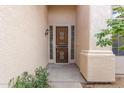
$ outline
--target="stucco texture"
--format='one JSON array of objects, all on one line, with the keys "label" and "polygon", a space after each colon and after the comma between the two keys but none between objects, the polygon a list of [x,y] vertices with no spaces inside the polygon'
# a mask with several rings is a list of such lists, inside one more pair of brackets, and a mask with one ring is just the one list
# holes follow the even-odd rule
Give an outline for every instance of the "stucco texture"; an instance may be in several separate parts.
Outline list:
[{"label": "stucco texture", "polygon": [[47,7],[45,6],[0,6],[0,75],[0,84],[4,83],[8,83],[9,79],[18,75],[24,71],[28,71],[32,73],[35,68],[39,66],[45,67],[47,64],[48,59],[47,44],[47,36],[45,36],[45,30],[47,27]]},{"label": "stucco texture", "polygon": [[76,62],[78,66],[80,65],[79,61],[81,50],[84,50],[89,49],[89,32],[90,26],[89,28],[90,24],[89,22],[90,22],[89,16],[90,18],[89,12],[90,14],[89,10],[89,6],[87,5],[83,5],[85,6],[77,6],[76,17],[76,31],[77,29],[76,34],[76,51],[77,49],[76,53],[77,57],[77,61]]},{"label": "stucco texture", "polygon": [[114,55],[112,54],[111,47],[101,48],[96,46],[96,39],[95,34],[97,33],[106,27],[106,20],[111,17],[111,6],[77,6],[77,42],[77,63],[79,67],[81,72],[85,78],[88,82],[114,82],[115,80],[115,64]]},{"label": "stucco texture", "polygon": [[54,6],[50,5],[52,6],[48,6],[48,24],[55,25],[75,25],[76,19],[76,6],[70,5],[71,6],[67,5],[60,5],[62,6],[58,5]]}]

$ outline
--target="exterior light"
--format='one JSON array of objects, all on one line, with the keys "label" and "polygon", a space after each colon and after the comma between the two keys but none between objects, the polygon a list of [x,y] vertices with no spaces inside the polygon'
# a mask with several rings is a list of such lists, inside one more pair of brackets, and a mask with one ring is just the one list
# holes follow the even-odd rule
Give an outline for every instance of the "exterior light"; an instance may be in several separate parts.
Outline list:
[{"label": "exterior light", "polygon": [[46,28],[45,35],[45,36],[49,34],[47,33],[51,30],[47,29]]}]

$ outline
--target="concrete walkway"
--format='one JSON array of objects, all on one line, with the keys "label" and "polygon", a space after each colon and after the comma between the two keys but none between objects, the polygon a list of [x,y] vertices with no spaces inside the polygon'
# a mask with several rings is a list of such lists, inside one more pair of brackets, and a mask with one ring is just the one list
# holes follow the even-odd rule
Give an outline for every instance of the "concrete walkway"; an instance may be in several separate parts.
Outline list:
[{"label": "concrete walkway", "polygon": [[78,68],[75,64],[48,64],[48,67],[47,68],[49,73],[49,77],[48,77],[50,85],[52,86],[50,87],[57,88],[79,88],[83,87],[81,85],[81,83],[85,83],[85,81],[81,74],[80,73],[79,69]]}]

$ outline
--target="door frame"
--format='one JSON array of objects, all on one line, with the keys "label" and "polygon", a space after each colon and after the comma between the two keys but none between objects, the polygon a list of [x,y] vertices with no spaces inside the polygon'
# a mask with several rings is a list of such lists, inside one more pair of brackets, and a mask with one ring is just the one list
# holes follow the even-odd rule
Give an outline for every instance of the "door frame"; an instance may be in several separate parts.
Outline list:
[{"label": "door frame", "polygon": [[[48,50],[49,57],[48,55],[49,59],[48,57],[49,63],[62,64],[64,64],[75,63],[76,55],[75,56],[76,52],[76,48],[75,49],[74,53],[75,59],[71,59],[71,25],[72,25],[74,24],[49,24],[48,27],[51,26],[53,26],[53,59],[50,59],[50,46],[49,45],[50,41],[49,40],[51,38],[48,38],[48,47],[49,51]],[[56,26],[67,26],[68,28],[68,63],[56,63]],[[74,39],[75,46],[73,47],[77,47],[76,46],[76,27],[75,29],[75,41]],[[74,26],[75,26],[76,25],[74,25]],[[49,37],[50,37],[50,36],[49,35]]]}]

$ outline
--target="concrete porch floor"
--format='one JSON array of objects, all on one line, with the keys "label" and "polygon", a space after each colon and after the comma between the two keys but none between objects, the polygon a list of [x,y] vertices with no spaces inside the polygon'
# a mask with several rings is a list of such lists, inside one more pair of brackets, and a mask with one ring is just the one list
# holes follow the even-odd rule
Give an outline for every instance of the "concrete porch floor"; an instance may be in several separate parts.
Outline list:
[{"label": "concrete porch floor", "polygon": [[78,68],[75,64],[48,64],[47,68],[49,73],[48,79],[49,79],[50,86],[54,88],[81,88],[81,83],[85,83],[86,82],[84,78],[82,76]]}]

